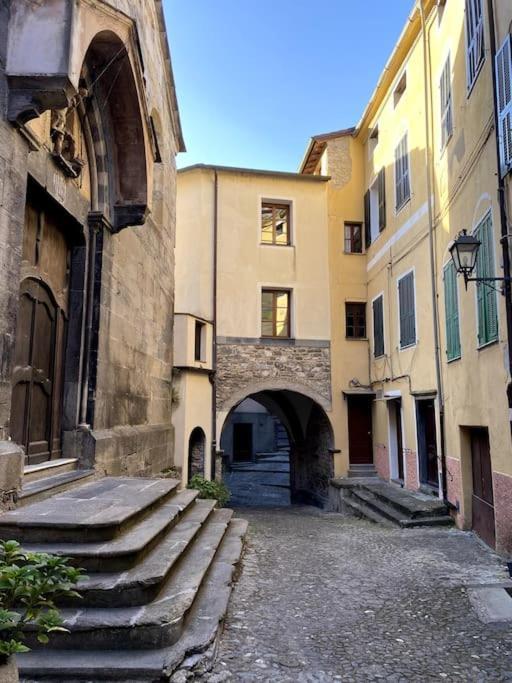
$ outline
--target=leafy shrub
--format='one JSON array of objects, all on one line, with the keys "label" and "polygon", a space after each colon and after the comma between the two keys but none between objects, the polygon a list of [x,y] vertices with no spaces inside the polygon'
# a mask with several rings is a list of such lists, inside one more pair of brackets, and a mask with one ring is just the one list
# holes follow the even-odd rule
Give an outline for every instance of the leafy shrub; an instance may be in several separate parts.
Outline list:
[{"label": "leafy shrub", "polygon": [[217,499],[219,507],[224,507],[230,499],[230,493],[228,488],[223,482],[211,481],[205,479],[196,473],[190,480],[187,488],[199,490],[199,498],[210,499]]},{"label": "leafy shrub", "polygon": [[26,635],[22,628],[27,625],[31,631],[36,631],[38,641],[45,644],[50,640],[48,634],[57,631],[67,631],[62,625],[62,619],[54,601],[62,597],[81,597],[73,588],[83,574],[83,570],[68,566],[69,559],[44,553],[24,552],[17,541],[0,541],[0,659],[4,660],[14,654],[28,651],[30,648],[23,642]]}]

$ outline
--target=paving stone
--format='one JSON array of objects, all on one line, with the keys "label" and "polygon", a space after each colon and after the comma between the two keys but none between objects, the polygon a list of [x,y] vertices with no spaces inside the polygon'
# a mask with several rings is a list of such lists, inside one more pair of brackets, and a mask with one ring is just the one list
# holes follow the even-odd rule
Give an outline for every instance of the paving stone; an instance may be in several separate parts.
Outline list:
[{"label": "paving stone", "polygon": [[243,514],[250,522],[242,573],[234,589],[214,668],[197,679],[210,683],[220,679],[237,682],[294,683],[313,681],[328,683],[333,681],[415,683],[440,680],[453,682],[512,681],[512,630],[500,624],[484,624],[471,604],[468,593],[478,587],[491,586],[506,581],[505,564],[470,533],[448,528],[385,528],[364,520],[310,508],[291,507],[279,510],[243,509]]}]

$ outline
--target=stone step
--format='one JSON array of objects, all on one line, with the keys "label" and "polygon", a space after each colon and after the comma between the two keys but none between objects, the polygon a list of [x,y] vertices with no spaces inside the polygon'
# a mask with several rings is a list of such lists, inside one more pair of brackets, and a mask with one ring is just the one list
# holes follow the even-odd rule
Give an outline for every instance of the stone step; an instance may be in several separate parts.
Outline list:
[{"label": "stone step", "polygon": [[134,682],[167,680],[187,656],[193,655],[200,661],[209,656],[226,613],[234,574],[242,553],[243,540],[248,526],[244,520],[232,519],[215,558],[187,618],[186,628],[181,638],[172,646],[163,649],[94,651],[72,650],[54,650],[49,647],[17,656],[22,680],[28,683],[38,683],[42,681],[64,681],[68,683],[75,681],[130,681]]},{"label": "stone step", "polygon": [[368,477],[373,478],[379,477],[374,465],[371,464],[367,465],[350,464],[349,469],[347,475],[350,478],[364,478]]},{"label": "stone step", "polygon": [[408,516],[402,511],[398,510],[392,505],[387,504],[387,502],[378,497],[374,496],[373,493],[362,488],[360,489],[352,489],[349,500],[355,500],[359,505],[368,508],[375,514],[403,528],[422,526],[443,526],[450,525],[454,522],[449,515],[444,515],[413,517]]},{"label": "stone step", "polygon": [[67,492],[59,493],[46,500],[7,512],[0,515],[0,538],[14,538],[23,543],[54,542],[93,542],[111,540],[135,521],[171,497],[180,484],[179,480],[165,479],[143,479],[116,477],[107,477],[84,485]]},{"label": "stone step", "polygon": [[184,513],[196,500],[198,492],[194,490],[186,489],[175,494],[167,501],[145,516],[113,540],[87,543],[53,543],[37,544],[23,543],[25,550],[36,552],[46,552],[71,558],[72,564],[83,568],[88,572],[121,572],[131,568],[141,561],[142,557],[154,547],[161,537],[181,519]]},{"label": "stone step", "polygon": [[[70,633],[55,632],[52,638],[53,648],[77,650],[158,649],[175,644],[182,634],[186,616],[192,605],[224,536],[233,512],[227,509],[213,511],[197,536],[191,548],[186,551],[160,592],[153,601],[143,606],[131,607],[67,609],[62,609],[63,625]],[[41,647],[35,638],[29,636],[28,640],[32,648]]]},{"label": "stone step", "polygon": [[446,516],[447,512],[447,508],[443,501],[437,498],[423,494],[413,493],[391,484],[383,482],[377,482],[361,486],[365,490],[402,513],[408,517],[414,518],[440,516]]},{"label": "stone step", "polygon": [[23,478],[23,485],[30,482],[53,475],[76,470],[78,461],[76,458],[59,458],[61,459],[56,459],[34,465],[28,465],[24,467]]},{"label": "stone step", "polygon": [[216,502],[212,500],[202,500],[189,507],[179,522],[175,524],[151,551],[134,567],[124,572],[100,573],[93,574],[79,582],[77,589],[83,598],[79,602],[80,607],[117,607],[142,605],[150,602],[154,599],[177,562],[192,543],[214,509]]},{"label": "stone step", "polygon": [[79,485],[83,484],[85,479],[92,478],[96,474],[94,470],[76,470],[66,471],[36,479],[25,484],[25,477],[23,481],[23,487],[19,497],[19,507],[24,507],[31,504],[42,501],[56,494],[76,488]]},{"label": "stone step", "polygon": [[358,500],[354,497],[348,496],[343,498],[344,507],[348,508],[352,515],[361,518],[365,518],[373,522],[380,524],[389,528],[393,528],[397,525],[367,505],[362,500]]}]

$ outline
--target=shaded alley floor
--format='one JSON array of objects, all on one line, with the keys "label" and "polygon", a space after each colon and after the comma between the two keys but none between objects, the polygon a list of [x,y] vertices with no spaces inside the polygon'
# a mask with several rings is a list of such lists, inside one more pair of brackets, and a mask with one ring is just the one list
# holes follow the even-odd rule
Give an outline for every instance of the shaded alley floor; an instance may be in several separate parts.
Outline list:
[{"label": "shaded alley floor", "polygon": [[231,470],[224,475],[224,481],[228,487],[231,495],[229,503],[230,507],[258,506],[263,507],[278,507],[290,505],[290,459],[288,453],[275,453],[259,457],[255,462],[237,463],[233,465]]},{"label": "shaded alley floor", "polygon": [[292,507],[279,509],[241,509],[236,512],[250,521],[247,549],[239,582],[235,585],[215,667],[204,679],[210,683],[225,681],[305,682],[316,681],[512,681],[512,626],[483,625],[467,598],[470,585],[499,583],[507,578],[504,563],[469,534],[449,529],[389,529],[361,520],[306,507]]}]

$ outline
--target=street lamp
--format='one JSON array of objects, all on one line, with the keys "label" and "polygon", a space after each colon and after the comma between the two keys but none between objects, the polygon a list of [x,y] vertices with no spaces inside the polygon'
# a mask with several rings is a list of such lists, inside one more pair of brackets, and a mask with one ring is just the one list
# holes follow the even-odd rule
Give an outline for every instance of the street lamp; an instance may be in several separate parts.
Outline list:
[{"label": "street lamp", "polygon": [[449,248],[450,253],[457,273],[463,275],[466,288],[468,281],[482,282],[511,281],[511,278],[501,277],[471,277],[476,265],[479,249],[482,243],[475,237],[466,233],[468,232],[464,229],[459,234]]}]

